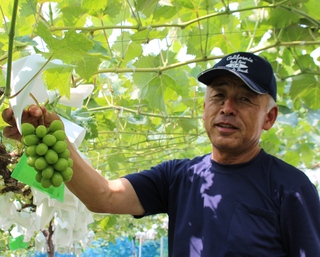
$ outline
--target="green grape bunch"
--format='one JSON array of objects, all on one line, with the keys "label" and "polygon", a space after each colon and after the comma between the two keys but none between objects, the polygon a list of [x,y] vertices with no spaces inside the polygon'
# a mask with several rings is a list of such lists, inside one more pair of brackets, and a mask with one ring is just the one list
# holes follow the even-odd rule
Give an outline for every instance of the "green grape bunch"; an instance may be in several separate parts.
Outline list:
[{"label": "green grape bunch", "polygon": [[64,130],[62,121],[58,120],[54,120],[50,124],[48,128],[43,125],[40,125],[36,127],[29,123],[22,123],[22,141],[27,159],[27,164],[35,169],[37,172],[35,177],[36,181],[40,183],[43,188],[49,188],[50,186],[59,187],[64,182],[68,182],[72,178],[73,172],[72,167],[73,161],[70,157],[70,153],[66,139],[66,134]]}]

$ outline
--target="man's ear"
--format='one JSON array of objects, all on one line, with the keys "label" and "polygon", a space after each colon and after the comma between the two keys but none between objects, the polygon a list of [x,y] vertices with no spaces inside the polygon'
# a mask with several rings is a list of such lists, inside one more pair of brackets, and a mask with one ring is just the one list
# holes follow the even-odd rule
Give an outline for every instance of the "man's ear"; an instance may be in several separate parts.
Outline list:
[{"label": "man's ear", "polygon": [[278,115],[278,106],[274,106],[267,114],[265,118],[265,121],[263,127],[264,130],[269,130],[274,124]]},{"label": "man's ear", "polygon": [[204,113],[205,107],[205,103],[204,101],[203,106],[202,118],[204,121]]}]

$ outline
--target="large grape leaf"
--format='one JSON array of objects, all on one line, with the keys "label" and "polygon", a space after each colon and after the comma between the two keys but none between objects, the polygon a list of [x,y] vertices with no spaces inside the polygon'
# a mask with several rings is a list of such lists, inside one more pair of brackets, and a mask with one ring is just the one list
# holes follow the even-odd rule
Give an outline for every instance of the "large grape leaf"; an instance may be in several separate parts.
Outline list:
[{"label": "large grape leaf", "polygon": [[304,74],[306,75],[297,76],[293,78],[292,85],[290,91],[290,95],[294,101],[303,101],[304,104],[308,107],[312,109],[316,110],[320,108],[320,84],[316,79],[314,75],[310,75]]}]

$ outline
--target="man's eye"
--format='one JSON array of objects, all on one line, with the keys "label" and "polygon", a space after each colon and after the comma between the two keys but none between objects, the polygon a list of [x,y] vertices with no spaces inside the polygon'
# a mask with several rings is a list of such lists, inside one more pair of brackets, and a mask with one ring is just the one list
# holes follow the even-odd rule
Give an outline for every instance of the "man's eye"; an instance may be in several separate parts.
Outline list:
[{"label": "man's eye", "polygon": [[251,103],[251,100],[249,98],[245,97],[241,97],[240,100],[244,102],[248,102]]}]

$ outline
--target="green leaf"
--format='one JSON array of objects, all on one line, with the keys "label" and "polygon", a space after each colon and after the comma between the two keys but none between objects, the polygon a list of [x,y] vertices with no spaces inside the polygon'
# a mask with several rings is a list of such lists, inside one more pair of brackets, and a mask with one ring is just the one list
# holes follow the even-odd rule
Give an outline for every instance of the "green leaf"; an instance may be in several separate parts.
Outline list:
[{"label": "green leaf", "polygon": [[99,58],[95,56],[84,55],[82,59],[78,61],[74,62],[74,63],[76,66],[75,71],[76,69],[77,74],[82,77],[86,80],[89,81],[92,76],[97,72],[100,64],[101,63],[100,58]]},{"label": "green leaf", "polygon": [[126,52],[124,57],[124,61],[127,63],[129,63],[134,60],[140,56],[141,56],[142,52],[142,48],[141,44],[135,42],[131,42],[127,47]]},{"label": "green leaf", "polygon": [[304,3],[304,7],[305,6],[307,10],[306,13],[315,19],[319,21],[320,19],[320,12],[319,14],[320,6],[320,2],[318,1],[312,1],[308,0],[310,1],[306,1],[306,3]]},{"label": "green leaf", "polygon": [[51,53],[53,53],[54,57],[64,61],[66,63],[70,63],[75,60],[80,60],[87,52],[93,48],[94,42],[88,39],[85,35],[81,33],[77,33],[76,31],[72,30],[65,33],[65,37],[62,39],[57,39],[51,35],[49,30],[43,23],[39,23],[37,30],[38,35],[41,36],[46,43]]},{"label": "green leaf", "polygon": [[119,14],[120,14],[124,7],[124,4],[122,2],[115,0],[108,0],[107,3],[107,5],[104,11],[105,14],[110,17],[114,18]]},{"label": "green leaf", "polygon": [[97,121],[93,115],[89,112],[87,108],[83,107],[75,110],[71,113],[71,116],[76,123],[77,124],[81,127],[84,128],[86,132],[85,139],[93,139],[97,137],[98,137],[98,130]]},{"label": "green leaf", "polygon": [[43,73],[43,79],[48,90],[58,90],[61,96],[71,97],[70,96],[70,89],[71,73],[71,69],[65,68],[53,68],[51,69],[45,70]]},{"label": "green leaf", "polygon": [[290,95],[294,101],[300,100],[303,101],[306,106],[314,110],[316,110],[320,108],[320,84],[316,79],[314,75],[310,75],[306,74],[307,75],[302,75],[293,77],[292,85],[290,91]]},{"label": "green leaf", "polygon": [[113,45],[112,48],[113,51],[118,52],[121,58],[125,58],[124,57],[128,49],[128,45],[130,44],[130,39],[131,35],[130,33],[125,31],[126,32],[122,32],[117,38],[117,39]]},{"label": "green leaf", "polygon": [[265,131],[262,133],[260,145],[265,151],[271,154],[276,155],[278,154],[279,148],[281,144],[281,141],[276,133],[277,130],[275,128],[271,128],[269,131]]},{"label": "green leaf", "polygon": [[115,154],[110,154],[107,158],[108,163],[110,171],[115,172],[115,173],[119,171],[119,164],[124,163],[126,163],[126,158],[122,155],[124,154],[116,153],[117,154],[113,153]]},{"label": "green leaf", "polygon": [[154,13],[158,2],[157,0],[147,0],[149,1],[141,0],[137,0],[136,3],[136,8],[139,10],[148,17]]},{"label": "green leaf", "polygon": [[116,216],[114,215],[109,215],[107,216],[103,219],[101,220],[99,224],[102,229],[103,230],[107,230],[107,229],[112,227],[116,224],[117,220]]},{"label": "green leaf", "polygon": [[168,22],[172,21],[176,16],[177,18],[177,8],[173,6],[163,6],[161,7],[156,9],[156,10],[153,16],[155,20],[159,21],[160,22],[164,22],[168,21]]},{"label": "green leaf", "polygon": [[101,11],[105,9],[106,7],[106,2],[109,2],[107,1],[96,1],[86,0],[82,0],[82,7],[85,9],[89,10],[90,13],[93,13]]},{"label": "green leaf", "polygon": [[[289,41],[287,42],[299,40],[306,41],[313,40],[313,39],[316,35],[312,35],[312,30],[311,30],[308,28],[304,27],[299,24],[294,24],[285,28],[285,29],[278,32],[279,33],[281,34],[281,40],[284,41]],[[315,33],[317,34],[317,32],[313,32]],[[293,53],[289,54],[292,55],[292,54]]]},{"label": "green leaf", "polygon": [[179,127],[180,126],[183,130],[183,131],[187,133],[192,131],[193,130],[197,129],[199,125],[197,121],[192,119],[182,119],[178,120]]},{"label": "green leaf", "polygon": [[313,59],[310,55],[304,54],[306,55],[302,55],[297,58],[296,57],[295,68],[297,69],[301,69],[303,71],[307,71],[313,68],[317,68],[316,67],[314,64]]},{"label": "green leaf", "polygon": [[300,161],[300,156],[298,152],[296,151],[287,151],[284,156],[283,159],[286,162],[296,167],[299,165]]},{"label": "green leaf", "polygon": [[280,7],[279,7],[275,9],[270,13],[270,19],[269,17],[270,24],[276,28],[281,28],[286,27],[294,23],[297,23],[299,20],[300,16],[298,14],[289,11]]},{"label": "green leaf", "polygon": [[34,15],[36,15],[36,11],[37,7],[36,8],[37,2],[36,0],[29,0],[25,2],[21,2],[20,9],[19,11],[21,16],[25,16],[26,17]]},{"label": "green leaf", "polygon": [[94,41],[94,45],[92,49],[88,51],[90,52],[88,53],[95,54],[99,54],[97,55],[102,56],[106,59],[110,59],[110,55],[107,49],[103,46],[101,42],[97,41]]},{"label": "green leaf", "polygon": [[189,90],[189,86],[188,88],[189,83],[188,79],[186,75],[183,71],[178,72],[171,71],[167,71],[169,72],[164,72],[161,76],[161,80],[163,84],[164,84],[166,88],[170,88],[179,95],[187,97]]},{"label": "green leaf", "polygon": [[160,65],[159,59],[160,59],[158,55],[157,57],[151,56],[141,56],[134,64],[134,66],[137,68],[152,68],[159,67]]},{"label": "green leaf", "polygon": [[140,98],[145,99],[148,101],[151,108],[155,108],[161,111],[166,113],[166,107],[164,99],[165,84],[162,79],[158,76],[154,76],[151,80],[146,83],[142,85],[137,86],[141,89],[140,90],[139,94]]},{"label": "green leaf", "polygon": [[86,13],[86,11],[80,6],[79,1],[73,1],[73,4],[69,6],[61,7],[62,16],[64,25],[67,26],[82,26],[85,24],[86,20],[84,16]]},{"label": "green leaf", "polygon": [[166,29],[156,30],[158,29],[153,29],[151,30],[145,30],[137,32],[131,35],[130,34],[130,38],[138,43],[141,43],[148,44],[149,41],[153,39],[164,39],[168,34],[168,30]]},{"label": "green leaf", "polygon": [[308,168],[312,168],[313,164],[314,154],[315,156],[314,147],[310,144],[306,143],[302,143],[299,149],[299,150],[301,153],[301,162],[305,163],[306,164]]},{"label": "green leaf", "polygon": [[192,10],[194,9],[194,5],[192,1],[190,0],[177,0],[176,3],[177,1],[177,6],[180,7],[184,7],[188,9],[192,9]]}]

